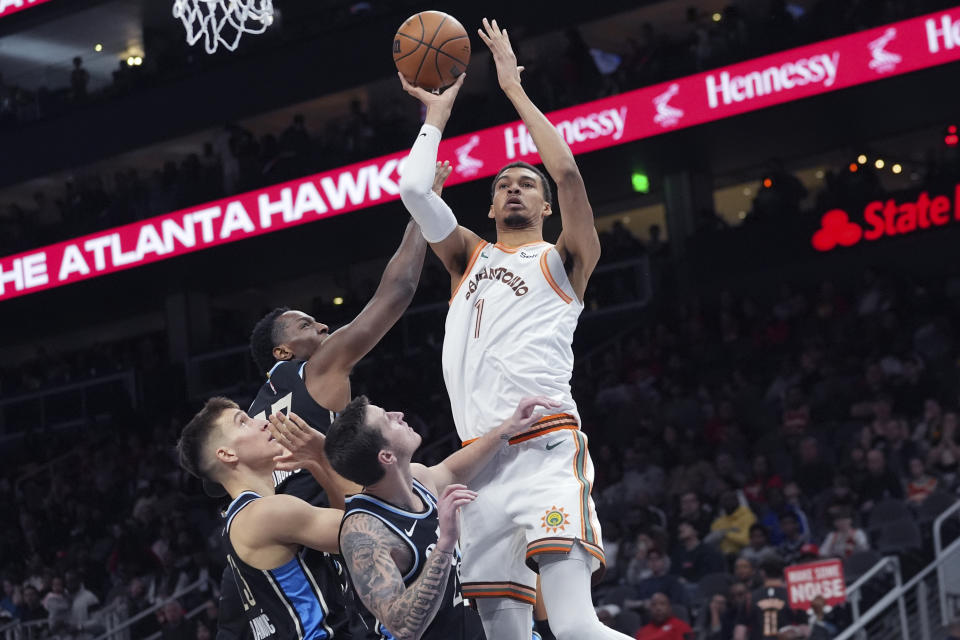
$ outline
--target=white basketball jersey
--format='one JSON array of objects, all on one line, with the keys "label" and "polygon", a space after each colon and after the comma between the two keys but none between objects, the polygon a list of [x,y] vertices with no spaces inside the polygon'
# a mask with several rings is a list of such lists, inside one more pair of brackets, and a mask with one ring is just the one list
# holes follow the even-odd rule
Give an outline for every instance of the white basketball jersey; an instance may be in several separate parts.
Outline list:
[{"label": "white basketball jersey", "polygon": [[556,248],[543,240],[513,248],[481,242],[472,254],[463,277],[453,295],[447,315],[442,360],[444,377],[458,434],[463,442],[479,437],[500,424],[514,412],[523,397],[542,395],[563,403],[551,413],[568,413],[580,420],[569,387],[573,366],[572,339],[583,304],[577,299]]}]

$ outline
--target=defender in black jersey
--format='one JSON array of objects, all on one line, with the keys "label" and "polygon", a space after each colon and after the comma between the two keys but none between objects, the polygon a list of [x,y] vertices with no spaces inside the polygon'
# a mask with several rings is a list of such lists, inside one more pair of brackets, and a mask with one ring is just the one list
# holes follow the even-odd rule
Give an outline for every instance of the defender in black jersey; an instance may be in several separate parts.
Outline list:
[{"label": "defender in black jersey", "polygon": [[456,545],[459,532],[458,508],[477,497],[462,484],[471,480],[513,436],[530,427],[542,416],[535,410],[537,406],[553,408],[558,404],[544,397],[522,399],[515,413],[501,425],[431,468],[410,462],[422,438],[405,423],[401,412],[386,412],[361,396],[353,400],[329,427],[325,449],[334,471],[364,487],[363,492],[348,498],[340,533],[341,550],[355,590],[366,607],[377,617],[377,628],[383,638],[401,640],[459,640],[483,631],[468,630],[456,569],[460,558]]},{"label": "defender in black jersey", "polygon": [[316,508],[295,497],[275,493],[272,474],[277,458],[286,457],[290,463],[308,470],[327,491],[334,505],[341,506],[345,488],[337,475],[330,470],[323,453],[323,438],[295,414],[270,416],[270,421],[253,419],[227,398],[211,398],[184,428],[178,445],[181,467],[207,482],[218,483],[234,498],[225,515],[223,537],[228,565],[241,600],[250,635],[257,640],[350,638],[346,630],[348,622],[342,603],[331,607],[330,596],[342,595],[341,578],[332,572],[329,560],[309,553],[307,548],[329,553],[339,552],[338,532],[342,509]]},{"label": "defender in black jersey", "polygon": [[[282,307],[275,309],[262,318],[252,330],[250,348],[254,361],[267,378],[246,413],[261,420],[275,413],[296,413],[314,429],[325,434],[337,410],[342,409],[351,399],[349,375],[352,369],[378,342],[407,309],[417,288],[426,245],[416,224],[410,222],[399,248],[386,267],[379,286],[369,302],[353,321],[330,334],[327,326],[303,312]],[[325,506],[328,502],[323,492],[309,472],[285,466],[273,472],[277,493],[296,496],[315,506]],[[225,570],[220,605],[225,611],[238,608],[239,593],[230,587]],[[220,619],[220,631],[227,637],[249,638],[236,620]],[[437,163],[433,188],[439,196],[452,167],[448,163]]]}]

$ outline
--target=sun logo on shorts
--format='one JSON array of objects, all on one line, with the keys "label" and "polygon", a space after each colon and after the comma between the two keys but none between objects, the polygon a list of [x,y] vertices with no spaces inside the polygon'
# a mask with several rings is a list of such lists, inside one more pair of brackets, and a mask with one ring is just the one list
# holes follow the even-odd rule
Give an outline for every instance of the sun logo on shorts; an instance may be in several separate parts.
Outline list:
[{"label": "sun logo on shorts", "polygon": [[542,518],[542,527],[549,532],[555,533],[564,530],[565,526],[571,524],[563,507],[558,509],[554,504],[550,509],[546,510],[545,514]]}]

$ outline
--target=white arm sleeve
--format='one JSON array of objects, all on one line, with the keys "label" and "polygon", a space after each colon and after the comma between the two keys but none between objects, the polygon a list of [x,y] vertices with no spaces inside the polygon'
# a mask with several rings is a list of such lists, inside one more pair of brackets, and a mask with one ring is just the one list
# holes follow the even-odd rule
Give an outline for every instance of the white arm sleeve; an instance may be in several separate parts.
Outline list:
[{"label": "white arm sleeve", "polygon": [[441,132],[435,126],[424,124],[421,129],[405,163],[399,184],[400,193],[403,204],[420,227],[423,237],[430,243],[440,242],[449,236],[459,225],[451,209],[432,189],[436,168],[436,164]]}]

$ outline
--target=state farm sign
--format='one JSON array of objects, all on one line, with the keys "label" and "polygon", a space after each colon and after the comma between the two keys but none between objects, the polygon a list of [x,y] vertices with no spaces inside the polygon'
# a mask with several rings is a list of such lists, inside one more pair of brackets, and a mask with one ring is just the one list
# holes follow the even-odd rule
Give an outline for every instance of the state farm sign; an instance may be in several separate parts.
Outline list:
[{"label": "state farm sign", "polygon": [[872,201],[865,206],[862,213],[863,224],[851,220],[848,212],[842,209],[829,210],[822,216],[820,228],[812,235],[811,244],[818,251],[825,252],[840,247],[850,247],[862,242],[871,242],[882,238],[908,234],[927,229],[946,225],[960,220],[960,184],[957,184],[952,195],[931,195],[924,190],[917,198],[899,202],[894,199]]},{"label": "state farm sign", "polygon": [[0,0],[0,18],[10,15],[17,12],[50,1],[48,0]]},{"label": "state farm sign", "polygon": [[[576,154],[581,154],[937,65],[960,60],[960,7],[809,45],[563,109],[546,114]],[[396,184],[405,150],[245,194],[0,259],[0,300],[73,282],[387,202],[399,198]],[[454,168],[447,185],[492,176],[509,161],[539,162],[538,152],[525,126],[518,121],[443,140],[438,154],[441,160],[450,159]],[[868,218],[866,230],[841,211],[829,212],[814,242],[822,250],[851,245],[874,236],[873,218],[882,219],[882,234],[904,233],[910,228],[909,214],[902,220],[883,207]],[[917,213],[916,228],[943,223],[942,200]],[[46,0],[0,0],[9,13]]]},{"label": "state farm sign", "polygon": [[790,607],[794,609],[809,609],[813,600],[818,597],[822,597],[826,605],[833,606],[842,603],[846,600],[846,590],[842,562],[838,559],[787,567],[785,573]]}]

